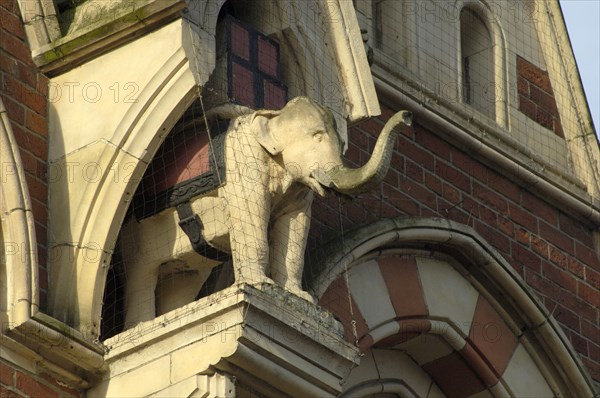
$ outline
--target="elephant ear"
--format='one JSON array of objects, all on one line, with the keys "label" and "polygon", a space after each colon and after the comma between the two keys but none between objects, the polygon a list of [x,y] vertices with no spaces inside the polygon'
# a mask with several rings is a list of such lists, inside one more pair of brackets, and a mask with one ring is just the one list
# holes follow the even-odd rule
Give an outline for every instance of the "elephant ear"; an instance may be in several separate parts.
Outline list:
[{"label": "elephant ear", "polygon": [[280,114],[280,111],[272,110],[259,110],[254,113],[251,121],[252,125],[255,129],[257,136],[257,140],[260,145],[272,155],[278,155],[283,149],[283,144],[279,142],[275,136],[272,128],[269,128],[269,121]]}]

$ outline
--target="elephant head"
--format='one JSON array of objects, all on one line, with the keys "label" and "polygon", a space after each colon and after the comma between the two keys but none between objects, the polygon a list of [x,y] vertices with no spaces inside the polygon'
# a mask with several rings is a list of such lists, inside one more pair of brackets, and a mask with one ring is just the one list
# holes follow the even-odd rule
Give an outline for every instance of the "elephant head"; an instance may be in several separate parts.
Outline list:
[{"label": "elephant head", "polygon": [[407,111],[398,112],[386,123],[379,137],[370,160],[364,166],[355,169],[346,167],[342,159],[342,144],[332,112],[306,97],[297,97],[287,103],[285,107],[279,111],[261,110],[254,114],[252,123],[256,126],[258,133],[257,139],[263,148],[281,161],[284,167],[292,176],[294,180],[305,184],[324,197],[327,187],[343,194],[354,195],[367,191],[382,180],[388,170],[395,140],[401,129],[412,124],[412,114]]}]

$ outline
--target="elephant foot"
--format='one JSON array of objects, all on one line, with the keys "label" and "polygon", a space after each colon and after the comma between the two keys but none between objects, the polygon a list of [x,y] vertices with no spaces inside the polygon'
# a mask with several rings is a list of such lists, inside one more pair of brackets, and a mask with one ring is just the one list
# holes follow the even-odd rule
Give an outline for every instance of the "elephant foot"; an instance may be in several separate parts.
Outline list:
[{"label": "elephant foot", "polygon": [[266,276],[255,276],[251,277],[240,277],[236,279],[236,283],[239,284],[245,283],[251,285],[271,284],[275,284],[275,282],[270,278]]},{"label": "elephant foot", "polygon": [[286,286],[285,289],[290,292],[311,303],[316,305],[317,303],[316,299],[309,293],[305,291],[300,288],[291,288]]},{"label": "elephant foot", "polygon": [[136,327],[144,322],[154,319],[154,314],[145,316],[137,316],[137,314],[131,317],[127,315],[124,321],[124,330],[132,329]]}]

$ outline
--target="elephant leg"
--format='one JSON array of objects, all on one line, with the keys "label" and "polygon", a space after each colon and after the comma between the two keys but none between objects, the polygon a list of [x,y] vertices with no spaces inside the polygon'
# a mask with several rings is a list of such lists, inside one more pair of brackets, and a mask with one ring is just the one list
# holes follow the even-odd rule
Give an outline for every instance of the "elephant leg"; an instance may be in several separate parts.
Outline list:
[{"label": "elephant leg", "polygon": [[155,316],[155,289],[158,277],[158,265],[151,265],[141,261],[138,261],[133,264],[128,264],[126,270],[126,305],[125,328],[130,328],[141,322],[152,320]]},{"label": "elephant leg", "polygon": [[231,147],[227,147],[228,178],[221,194],[226,204],[228,216],[228,225],[230,229],[230,242],[236,283],[258,284],[263,282],[274,283],[266,275],[269,259],[269,250],[267,234],[270,214],[270,202],[267,166],[263,161],[264,151],[255,143],[241,143],[236,139],[231,138]]},{"label": "elephant leg", "polygon": [[202,286],[206,281],[212,270],[219,262],[203,257],[192,251],[190,252],[182,253],[178,258],[161,264],[159,271],[158,280],[155,293],[156,301],[156,314],[161,315],[191,302],[194,301]]},{"label": "elephant leg", "polygon": [[235,281],[237,284],[244,283],[252,284],[269,283],[273,284],[273,280],[267,276],[268,256],[268,247],[266,241],[257,243],[253,242],[236,241],[234,235],[232,238],[232,257],[233,255]]},{"label": "elephant leg", "polygon": [[199,291],[209,276],[211,269],[191,271],[183,271],[167,275],[161,278],[157,284],[156,293],[156,311],[157,315],[161,315],[194,301]]},{"label": "elephant leg", "polygon": [[271,231],[271,235],[272,241],[270,253],[271,275],[276,283],[283,287],[287,290],[301,297],[310,302],[315,303],[315,299],[307,292],[302,289],[302,279],[304,264],[304,253],[306,246],[310,223],[310,203],[308,206],[281,216],[276,220]]}]

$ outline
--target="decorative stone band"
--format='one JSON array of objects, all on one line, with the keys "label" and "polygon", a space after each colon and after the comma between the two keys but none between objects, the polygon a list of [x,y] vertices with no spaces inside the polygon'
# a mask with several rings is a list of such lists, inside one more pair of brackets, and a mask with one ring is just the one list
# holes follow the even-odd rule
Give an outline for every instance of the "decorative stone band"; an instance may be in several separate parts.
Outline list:
[{"label": "decorative stone band", "polygon": [[[518,344],[517,336],[513,333],[490,303],[482,296],[448,263],[433,258],[408,256],[392,252],[353,266],[349,272],[350,292],[346,289],[344,277],[340,276],[321,298],[321,304],[328,309],[331,302],[350,295],[354,302],[353,312],[357,327],[360,348],[363,353],[373,347],[381,349],[389,348],[404,351],[417,361],[448,396],[470,396],[492,387],[502,390],[502,385],[512,381],[506,380],[499,384]],[[345,312],[339,305],[334,312],[342,319],[347,331],[351,329],[351,319],[347,300],[342,300],[346,307]],[[538,377],[529,375],[540,381],[535,392],[544,395],[553,395],[536,367],[532,366]]]},{"label": "decorative stone band", "polygon": [[[319,265],[311,265],[323,272],[312,281],[313,291],[323,306],[335,313],[345,326],[345,337],[350,343],[355,341],[354,330],[362,353],[373,351],[373,358],[383,351],[406,354],[422,369],[431,386],[436,385],[448,396],[473,396],[479,394],[497,396],[593,396],[591,381],[575,352],[555,321],[506,261],[469,227],[441,219],[398,218],[378,222],[348,234],[324,249]],[[350,395],[353,386],[351,377],[345,391]]]}]

